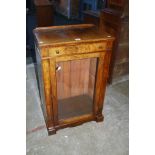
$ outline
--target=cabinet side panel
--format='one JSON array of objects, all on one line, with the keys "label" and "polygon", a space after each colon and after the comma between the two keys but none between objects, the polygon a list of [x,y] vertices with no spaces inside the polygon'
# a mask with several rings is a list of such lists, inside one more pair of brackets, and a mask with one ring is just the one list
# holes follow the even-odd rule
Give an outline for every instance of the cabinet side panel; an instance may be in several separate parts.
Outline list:
[{"label": "cabinet side panel", "polygon": [[108,76],[109,66],[110,59],[111,53],[111,51],[109,51],[104,54],[106,55],[101,55],[98,62],[97,75],[96,87],[95,96],[94,113],[97,117],[98,120],[102,119],[102,114],[103,104],[105,103],[103,103],[105,95],[106,85]]},{"label": "cabinet side panel", "polygon": [[45,101],[47,114],[48,120],[48,124],[51,124],[48,126],[52,126],[51,125],[53,126],[53,112],[52,101],[51,93],[52,95],[51,88],[51,84],[50,65],[49,60],[42,60],[42,69],[44,85],[45,97],[46,103]]},{"label": "cabinet side panel", "polygon": [[[36,51],[37,65],[38,81],[39,85],[37,86],[39,86],[39,90],[41,99],[41,104],[42,102],[41,106],[43,110],[44,115],[46,123],[48,129],[54,126],[53,119],[53,110],[51,96],[51,90],[50,79],[51,81],[50,74],[50,67],[49,60],[46,59],[42,60],[39,54],[40,53],[38,48],[36,46]],[[43,49],[41,50],[45,50],[47,49]]]},{"label": "cabinet side panel", "polygon": [[43,114],[46,121],[47,117],[47,116],[45,104],[45,98],[43,79],[42,72],[41,59],[39,53],[38,48],[36,48],[36,75],[38,87],[40,99],[41,101],[41,107],[43,111]]}]

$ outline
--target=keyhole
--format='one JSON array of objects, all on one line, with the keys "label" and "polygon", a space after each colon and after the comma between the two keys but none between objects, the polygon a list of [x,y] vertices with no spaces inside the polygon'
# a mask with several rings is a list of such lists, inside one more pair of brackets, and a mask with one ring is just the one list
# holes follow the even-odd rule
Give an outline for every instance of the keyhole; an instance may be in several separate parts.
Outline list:
[{"label": "keyhole", "polygon": [[61,70],[61,66],[56,65],[58,66],[56,66],[56,71],[57,71]]},{"label": "keyhole", "polygon": [[59,54],[59,50],[56,50],[56,54]]}]

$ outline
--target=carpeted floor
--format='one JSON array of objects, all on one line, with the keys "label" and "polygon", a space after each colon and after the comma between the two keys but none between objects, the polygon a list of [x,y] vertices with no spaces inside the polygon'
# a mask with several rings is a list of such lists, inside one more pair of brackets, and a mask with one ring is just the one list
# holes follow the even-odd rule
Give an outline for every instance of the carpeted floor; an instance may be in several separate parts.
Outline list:
[{"label": "carpeted floor", "polygon": [[27,65],[27,97],[26,95],[27,101],[27,146],[27,155],[128,155],[129,153],[129,118],[129,90],[128,92],[129,86],[128,81],[123,82],[119,84],[112,85],[107,87],[104,110],[103,111],[105,118],[104,122],[99,123],[93,122],[86,123],[80,126],[72,128],[68,128],[58,131],[56,135],[48,136],[40,106],[40,101],[38,93],[38,89],[36,84],[36,80],[34,68],[34,64],[29,64],[31,65]]}]

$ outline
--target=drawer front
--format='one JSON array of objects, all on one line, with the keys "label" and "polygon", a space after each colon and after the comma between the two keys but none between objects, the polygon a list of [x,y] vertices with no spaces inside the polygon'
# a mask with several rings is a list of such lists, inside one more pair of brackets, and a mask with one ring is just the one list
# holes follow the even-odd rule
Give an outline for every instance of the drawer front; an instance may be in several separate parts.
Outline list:
[{"label": "drawer front", "polygon": [[68,55],[73,54],[88,53],[93,52],[97,52],[101,51],[106,50],[106,42],[102,42],[104,43],[97,43],[87,44],[75,45],[71,45],[60,47],[55,47],[50,49],[49,54],[50,57],[57,56]]}]

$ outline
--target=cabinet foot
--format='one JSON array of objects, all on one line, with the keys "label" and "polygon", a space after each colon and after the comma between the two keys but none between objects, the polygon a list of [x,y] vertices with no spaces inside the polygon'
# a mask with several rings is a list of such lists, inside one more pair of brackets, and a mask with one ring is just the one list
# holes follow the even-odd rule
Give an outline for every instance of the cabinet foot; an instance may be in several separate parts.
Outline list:
[{"label": "cabinet foot", "polygon": [[48,128],[48,135],[52,135],[56,134],[56,129],[54,128]]},{"label": "cabinet foot", "polygon": [[96,122],[102,122],[104,120],[104,116],[101,114],[102,115],[97,115],[96,118]]}]

